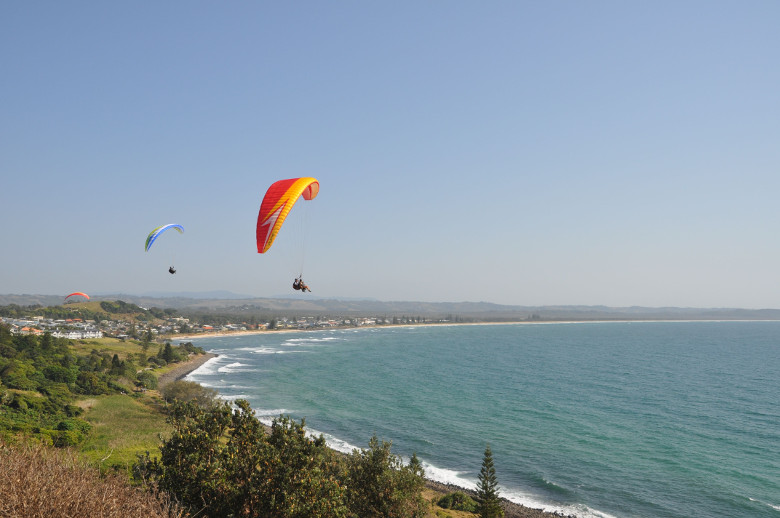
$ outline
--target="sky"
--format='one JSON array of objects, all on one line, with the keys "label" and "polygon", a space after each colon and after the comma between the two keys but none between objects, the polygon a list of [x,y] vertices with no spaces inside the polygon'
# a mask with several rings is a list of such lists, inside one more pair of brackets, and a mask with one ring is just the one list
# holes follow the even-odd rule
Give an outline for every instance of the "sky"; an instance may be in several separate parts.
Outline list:
[{"label": "sky", "polygon": [[[0,223],[4,237],[0,260],[0,294],[26,294],[193,292],[221,290],[261,297],[292,295],[291,282],[301,272],[317,297],[440,302],[484,301],[502,304],[780,308],[780,30],[780,1],[490,1],[447,0],[375,2],[356,1],[212,2],[190,0],[163,2],[0,2]],[[319,179],[319,197],[296,204],[271,250],[258,255],[255,240],[257,213],[265,191],[276,180],[303,176]],[[166,223],[182,224],[186,232],[164,234],[147,253],[142,246],[151,229]]]}]

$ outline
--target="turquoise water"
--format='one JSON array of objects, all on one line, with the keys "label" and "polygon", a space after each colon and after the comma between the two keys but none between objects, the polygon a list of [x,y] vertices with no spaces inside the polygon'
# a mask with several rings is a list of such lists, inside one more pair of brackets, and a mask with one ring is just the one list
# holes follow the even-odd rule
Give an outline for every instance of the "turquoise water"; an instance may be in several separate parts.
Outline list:
[{"label": "turquoise water", "polygon": [[217,389],[227,399],[246,398],[265,419],[284,413],[306,421],[307,428],[324,434],[332,446],[348,452],[355,447],[365,448],[372,433],[393,443],[393,452],[406,458],[416,451],[429,477],[467,487],[475,485],[486,443],[492,448],[502,496],[519,503],[583,517],[780,517],[780,322],[624,322],[598,323],[404,327],[283,333],[198,339],[197,344],[220,355],[187,378]]}]

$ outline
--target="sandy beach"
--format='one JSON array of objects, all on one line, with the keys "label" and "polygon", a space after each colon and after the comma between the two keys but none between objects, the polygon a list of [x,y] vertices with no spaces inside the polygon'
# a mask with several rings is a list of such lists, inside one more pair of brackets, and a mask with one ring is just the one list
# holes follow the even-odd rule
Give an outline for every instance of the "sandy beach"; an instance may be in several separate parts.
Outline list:
[{"label": "sandy beach", "polygon": [[[257,335],[261,334],[276,333],[320,332],[329,330],[387,328],[424,327],[437,326],[441,327],[452,326],[490,326],[501,325],[538,324],[541,322],[525,322],[521,321],[513,322],[502,321],[500,322],[458,322],[395,324],[353,326],[333,327],[319,327],[308,329],[289,328],[268,330],[264,329],[260,330],[245,330],[210,332],[206,332],[194,334],[170,335],[165,335],[165,338],[172,341],[182,342],[200,338],[210,338],[236,336]],[[567,321],[557,321],[553,323],[571,323]]]}]

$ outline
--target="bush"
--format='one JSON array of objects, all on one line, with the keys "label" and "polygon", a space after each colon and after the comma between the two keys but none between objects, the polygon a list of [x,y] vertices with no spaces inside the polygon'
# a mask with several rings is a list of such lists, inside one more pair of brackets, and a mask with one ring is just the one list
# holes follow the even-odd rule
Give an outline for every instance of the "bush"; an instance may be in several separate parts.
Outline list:
[{"label": "bush", "polygon": [[438,506],[447,509],[457,510],[475,513],[477,510],[478,505],[476,501],[461,491],[455,491],[457,492],[447,494],[439,499],[437,503]]},{"label": "bush", "polygon": [[165,366],[168,364],[167,363],[164,359],[156,357],[157,356],[152,356],[147,358],[147,363],[152,364],[159,366]]},{"label": "bush", "polygon": [[81,442],[84,438],[82,434],[76,430],[66,430],[64,431],[58,431],[51,434],[54,446],[62,448],[63,447],[75,446]]},{"label": "bush", "polygon": [[71,405],[69,404],[64,407],[65,414],[69,417],[77,417],[83,414],[84,410],[76,405]]},{"label": "bush", "polygon": [[140,458],[134,469],[134,477],[142,482],[157,481],[161,487],[202,517],[237,517],[270,516],[290,518],[346,518],[347,512],[344,502],[344,491],[335,478],[337,463],[335,454],[325,446],[323,438],[311,439],[305,436],[303,425],[285,418],[274,421],[271,434],[267,435],[245,401],[237,401],[235,411],[226,403],[203,409],[192,403],[174,403],[171,418],[174,431],[161,448],[161,460],[151,460],[148,454]]},{"label": "bush", "polygon": [[49,365],[44,368],[43,373],[47,379],[55,382],[68,384],[72,384],[76,381],[78,373],[71,369],[57,365]]},{"label": "bush", "polygon": [[25,411],[28,409],[27,400],[22,394],[15,393],[9,405],[10,407],[21,411]]},{"label": "bush", "polygon": [[153,373],[149,371],[143,371],[137,375],[138,384],[143,387],[147,389],[156,389],[158,386],[158,380],[157,376]]},{"label": "bush", "polygon": [[82,434],[87,434],[91,430],[92,426],[91,424],[87,422],[80,419],[64,419],[58,423],[56,429],[62,431],[76,431]]},{"label": "bush", "polygon": [[77,391],[83,394],[94,395],[107,394],[111,392],[107,383],[96,374],[91,372],[80,372],[77,378],[76,383]]},{"label": "bush", "polygon": [[35,390],[38,388],[38,384],[34,381],[29,379],[23,372],[13,372],[3,377],[3,382],[7,387],[22,390]]},{"label": "bush", "polygon": [[299,424],[287,417],[275,418],[270,434],[266,433],[246,401],[238,400],[234,409],[229,403],[214,404],[204,409],[193,403],[173,402],[170,418],[173,431],[160,447],[160,459],[152,459],[149,454],[140,457],[133,469],[134,479],[146,485],[156,485],[172,495],[200,517],[244,517],[263,516],[293,518],[377,518],[391,516],[399,518],[422,518],[429,506],[422,496],[424,472],[416,456],[405,466],[397,456],[390,454],[390,444],[373,437],[367,450],[355,450],[350,456],[341,458],[327,447],[323,437],[311,438],[305,435],[303,419]]},{"label": "bush", "polygon": [[72,397],[72,394],[67,384],[63,383],[56,383],[50,382],[40,388],[40,392],[48,397],[49,400],[57,406],[63,407],[69,403]]},{"label": "bush", "polygon": [[186,351],[186,353],[201,354],[207,353],[203,347],[196,346],[191,342],[182,343],[178,346],[181,351]]},{"label": "bush", "polygon": [[163,398],[168,402],[178,401],[181,402],[188,402],[192,401],[202,407],[212,405],[218,394],[217,390],[210,389],[202,386],[197,383],[183,380],[179,380],[167,384],[161,391]]},{"label": "bush", "polygon": [[393,516],[403,518],[415,518],[424,516],[426,505],[421,495],[421,491],[424,486],[424,471],[416,456],[412,457],[409,465],[404,466],[399,458],[391,453],[391,443],[380,441],[375,435],[369,442],[369,448],[365,450],[355,450],[347,459],[347,477],[346,481],[348,502],[351,511],[362,518],[377,518],[387,516]]}]

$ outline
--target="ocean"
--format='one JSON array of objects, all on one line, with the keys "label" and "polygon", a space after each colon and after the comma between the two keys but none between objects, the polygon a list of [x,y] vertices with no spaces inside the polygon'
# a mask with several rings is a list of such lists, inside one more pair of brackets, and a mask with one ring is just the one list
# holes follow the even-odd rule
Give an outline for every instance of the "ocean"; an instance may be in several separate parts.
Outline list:
[{"label": "ocean", "polygon": [[393,444],[392,452],[406,459],[416,452],[431,479],[470,488],[475,487],[486,444],[492,448],[501,496],[527,506],[589,518],[780,517],[780,322],[616,322],[430,326],[347,329],[198,338],[195,343],[218,355],[186,378],[216,389],[226,400],[246,399],[265,423],[282,413],[305,421],[308,430],[325,436],[331,446],[344,452],[367,447],[372,434]]}]

